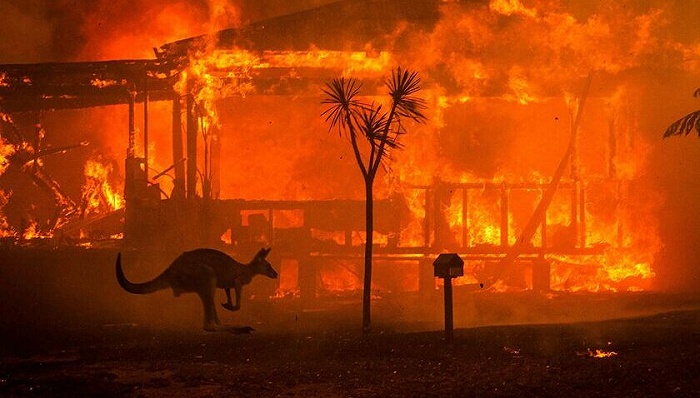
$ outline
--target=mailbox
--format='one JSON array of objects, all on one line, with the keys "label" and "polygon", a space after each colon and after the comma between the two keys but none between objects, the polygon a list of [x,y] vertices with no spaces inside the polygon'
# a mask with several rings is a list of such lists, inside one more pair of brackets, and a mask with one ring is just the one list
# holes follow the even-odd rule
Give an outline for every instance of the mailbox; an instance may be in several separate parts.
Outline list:
[{"label": "mailbox", "polygon": [[442,278],[453,278],[464,275],[463,267],[464,261],[455,253],[444,253],[439,255],[433,263],[434,269],[434,276]]}]

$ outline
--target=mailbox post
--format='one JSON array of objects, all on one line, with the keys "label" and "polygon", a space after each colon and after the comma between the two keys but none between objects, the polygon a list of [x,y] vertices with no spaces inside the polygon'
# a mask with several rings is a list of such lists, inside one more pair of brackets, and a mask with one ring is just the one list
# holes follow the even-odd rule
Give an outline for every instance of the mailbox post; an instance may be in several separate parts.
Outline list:
[{"label": "mailbox post", "polygon": [[452,288],[451,279],[464,275],[463,268],[464,261],[455,253],[444,253],[439,255],[433,263],[435,277],[443,278],[444,286],[445,339],[450,342],[453,337],[453,311]]}]

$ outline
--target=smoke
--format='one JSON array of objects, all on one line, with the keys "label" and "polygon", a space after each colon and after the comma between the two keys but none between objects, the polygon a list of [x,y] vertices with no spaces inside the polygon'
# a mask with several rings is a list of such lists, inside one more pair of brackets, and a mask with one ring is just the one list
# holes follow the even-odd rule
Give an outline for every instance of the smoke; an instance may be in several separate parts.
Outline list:
[{"label": "smoke", "polygon": [[240,25],[240,11],[236,3],[223,0],[198,0],[194,1],[176,0],[144,0],[125,3],[106,0],[83,2],[68,0],[47,1],[43,0],[26,1],[12,0],[0,5],[4,21],[0,26],[0,31],[4,40],[0,47],[3,63],[61,62],[66,61],[93,61],[119,59],[154,58],[153,49],[165,43]]},{"label": "smoke", "polygon": [[0,14],[3,20],[0,24],[0,62],[5,63],[39,62],[49,60],[52,46],[52,38],[54,26],[40,0],[28,1],[14,0],[0,2]]},{"label": "smoke", "polygon": [[[529,180],[550,176],[565,148],[576,103],[588,73],[595,72],[590,100],[583,114],[581,154],[587,176],[600,177],[609,173],[609,126],[614,120],[619,152],[613,162],[618,173],[633,181],[629,222],[661,217],[669,262],[657,271],[668,276],[690,273],[681,264],[692,262],[691,243],[698,216],[693,204],[692,176],[700,173],[691,139],[659,140],[666,124],[699,107],[690,94],[700,83],[700,46],[695,15],[700,14],[700,3],[665,1],[493,0],[489,1],[441,1],[439,19],[419,29],[400,23],[377,41],[396,44],[394,48],[381,48],[375,43],[338,44],[338,48],[389,50],[395,62],[418,71],[425,82],[422,94],[429,102],[430,125],[410,125],[403,141],[406,150],[396,153],[386,180],[422,185],[439,180],[458,182],[476,179]],[[128,4],[104,0],[90,2],[11,0],[0,5],[8,23],[0,24],[3,41],[0,45],[0,62],[61,61],[153,58],[152,49],[169,42],[329,3],[329,1],[191,1],[141,0]],[[219,103],[223,127],[222,136],[223,196],[251,199],[301,199],[362,198],[361,181],[347,143],[328,132],[319,115],[319,91],[298,97],[228,99]],[[149,134],[156,145],[153,166],[161,170],[169,166],[170,120],[168,106],[153,104]],[[118,160],[123,156],[125,141],[125,133],[125,109],[97,111],[111,114],[115,124],[92,122],[88,126]],[[310,48],[319,37],[317,27],[305,31]],[[344,32],[343,37],[367,37],[359,32]],[[391,189],[380,186],[383,195]]]},{"label": "smoke", "polygon": [[291,1],[265,0],[259,1],[235,0],[139,0],[126,3],[106,0],[89,1],[61,0],[7,0],[0,3],[0,35],[3,39],[0,43],[0,63],[28,63],[153,58],[153,49],[166,43],[240,26],[245,23],[273,17],[323,5],[337,0],[303,0]]}]

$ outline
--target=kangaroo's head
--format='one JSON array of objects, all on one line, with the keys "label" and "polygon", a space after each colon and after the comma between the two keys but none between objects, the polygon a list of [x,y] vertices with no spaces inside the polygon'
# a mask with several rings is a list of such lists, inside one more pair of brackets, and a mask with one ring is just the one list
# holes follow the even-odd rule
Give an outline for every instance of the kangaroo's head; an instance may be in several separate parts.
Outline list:
[{"label": "kangaroo's head", "polygon": [[250,265],[255,271],[256,274],[264,275],[272,279],[278,278],[278,273],[266,259],[266,255],[267,256],[271,250],[271,248],[266,249],[262,248],[255,256],[251,262]]}]

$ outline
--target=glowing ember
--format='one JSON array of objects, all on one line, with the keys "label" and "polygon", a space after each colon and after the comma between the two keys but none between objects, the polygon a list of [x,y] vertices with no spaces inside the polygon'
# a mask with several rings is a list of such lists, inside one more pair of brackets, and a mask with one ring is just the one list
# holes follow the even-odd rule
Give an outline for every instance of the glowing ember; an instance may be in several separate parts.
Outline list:
[{"label": "glowing ember", "polygon": [[14,154],[16,150],[14,146],[7,144],[4,140],[0,138],[0,175],[2,175],[5,171],[9,165],[9,158]]},{"label": "glowing ember", "polygon": [[230,228],[225,231],[220,238],[221,241],[226,244],[231,245],[232,243],[232,239],[231,230]]},{"label": "glowing ember", "polygon": [[592,350],[588,347],[587,352],[588,356],[594,358],[608,358],[613,357],[618,355],[618,353],[614,351],[607,351],[602,349],[598,349]]},{"label": "glowing ember", "polygon": [[118,81],[111,79],[105,79],[93,78],[91,81],[91,85],[92,85],[99,88],[104,88],[116,85],[122,84],[122,85],[126,83],[125,81],[118,82]]}]

